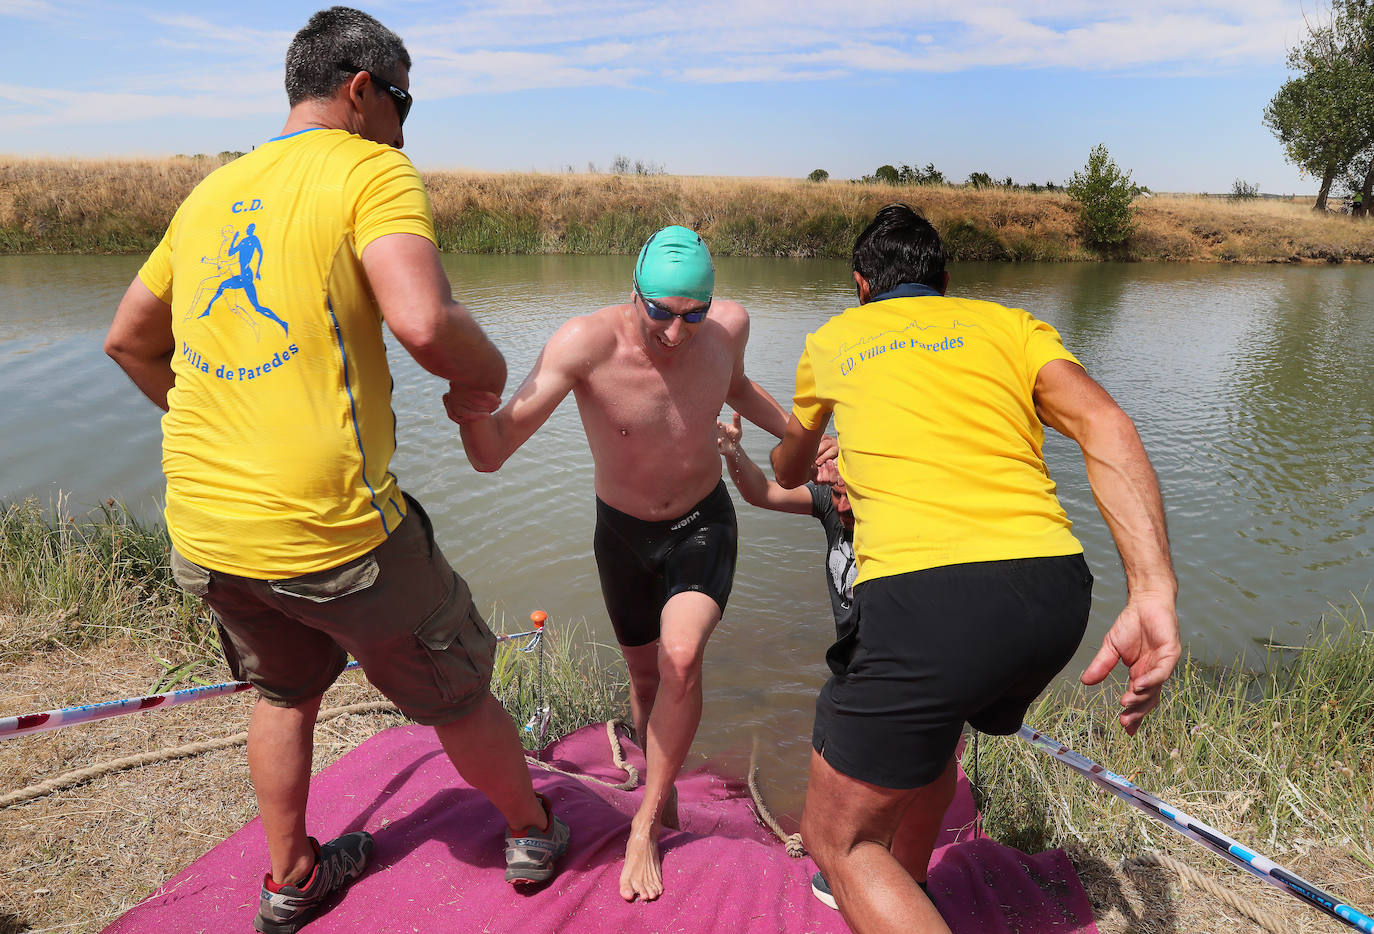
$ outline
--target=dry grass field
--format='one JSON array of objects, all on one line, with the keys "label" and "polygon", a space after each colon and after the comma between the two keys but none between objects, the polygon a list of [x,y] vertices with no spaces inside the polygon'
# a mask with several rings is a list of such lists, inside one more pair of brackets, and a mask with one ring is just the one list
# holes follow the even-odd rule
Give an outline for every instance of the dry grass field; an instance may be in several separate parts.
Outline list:
[{"label": "dry grass field", "polygon": [[[1112,699],[1092,692],[1047,695],[1027,716],[1036,726],[1365,910],[1374,905],[1374,631],[1362,608],[1331,622],[1331,637],[1290,649],[1266,672],[1227,672],[1185,661],[1169,684],[1167,698],[1133,740],[1115,727]],[[114,502],[82,519],[46,513],[31,502],[0,506],[0,717],[225,680],[201,607],[170,582],[165,530],[141,526]],[[242,746],[107,773],[0,808],[0,934],[100,930],[255,816]],[[979,778],[987,834],[1029,852],[1064,845],[1085,885],[1102,934],[1192,934],[1196,931],[1338,931],[1338,924],[1176,836],[1017,740],[985,738],[965,752],[965,771]],[[92,765],[245,732],[251,697],[241,694],[0,741],[0,797]],[[588,643],[587,633],[552,622],[547,678],[553,736],[620,713],[625,699],[624,671],[568,649]],[[400,717],[364,712],[322,721],[316,729],[315,767],[323,768]],[[492,688],[519,720],[534,707],[529,655],[501,652]],[[379,699],[355,672],[326,694],[326,708]],[[1201,872],[1202,883],[1133,861],[1150,852],[1164,853]],[[1241,909],[1220,902],[1215,886],[1240,899]]]},{"label": "dry grass field", "polygon": [[[938,228],[955,260],[1026,261],[1086,261],[1099,260],[1231,262],[1366,262],[1374,260],[1374,222],[1335,215],[1314,216],[1305,204],[1269,199],[1236,202],[1204,196],[1147,196],[1136,200],[1136,232],[1123,249],[1105,256],[1085,246],[1078,231],[1078,207],[1062,192],[1036,193],[1000,188],[868,185],[841,181],[594,174],[427,172],[441,248],[447,252],[633,254],[651,232],[668,223],[680,223],[702,232],[718,256],[847,257],[858,232],[884,203],[901,199],[921,209]],[[219,156],[139,161],[0,159],[0,253],[140,253],[154,247],[177,204],[203,176],[224,162]]]},{"label": "dry grass field", "polygon": [[[0,934],[32,932],[96,933],[256,815],[242,745],[192,757],[173,759],[110,774],[0,811]],[[1192,934],[1257,931],[1318,933],[1345,930],[1341,925],[1156,826],[1151,847],[1177,857],[1255,909],[1267,923],[1262,925],[1171,870],[1139,866],[1106,854],[1102,845],[1068,845],[1069,853],[1088,893],[1101,934]],[[0,742],[0,793],[29,786],[64,773],[122,757],[235,734],[246,729],[251,697],[243,694]],[[163,666],[155,659],[166,647],[119,637],[79,653],[58,648],[24,657],[0,656],[0,715],[143,693]],[[1367,911],[1374,897],[1374,872],[1349,857],[1349,848],[1304,840],[1278,857],[1286,866],[1348,897]],[[404,721],[394,714],[370,713],[322,721],[316,732],[315,768],[322,769],[380,730]],[[1123,828],[1149,822],[1082,782],[1082,807]],[[377,699],[359,675],[350,672],[325,696],[325,708]],[[33,621],[0,616],[0,644]],[[244,891],[246,931],[255,893]],[[991,789],[994,796],[1015,796],[1014,785]]]}]

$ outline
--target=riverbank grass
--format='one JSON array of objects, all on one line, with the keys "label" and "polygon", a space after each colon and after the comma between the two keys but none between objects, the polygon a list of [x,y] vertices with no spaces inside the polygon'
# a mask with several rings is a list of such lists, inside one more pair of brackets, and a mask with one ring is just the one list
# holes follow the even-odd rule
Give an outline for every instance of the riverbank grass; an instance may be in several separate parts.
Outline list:
[{"label": "riverbank grass", "polygon": [[[941,233],[951,258],[957,261],[1043,261],[1362,262],[1374,261],[1374,225],[1362,219],[1312,213],[1305,202],[1266,198],[1237,202],[1206,196],[1153,196],[1134,200],[1135,235],[1106,254],[1086,244],[1078,206],[1062,192],[1034,192],[997,187],[911,186],[794,179],[429,171],[421,173],[431,198],[440,250],[461,253],[634,255],[650,234],[666,224],[683,224],[703,234],[716,256],[818,257],[848,259],[857,236],[883,204],[903,199],[922,211]],[[160,161],[0,159],[0,253],[146,253],[158,243],[174,210],[201,178],[225,162],[223,157],[178,157]]]},{"label": "riverbank grass", "polygon": [[[1116,692],[1077,687],[1045,694],[1028,713],[1025,722],[1151,793],[1369,912],[1374,904],[1374,636],[1361,598],[1345,607],[1334,608],[1308,643],[1297,646],[1271,644],[1257,669],[1214,666],[1186,655],[1167,686],[1163,701],[1132,739],[1117,724]],[[967,775],[978,774],[985,830],[990,836],[1029,852],[1065,846],[1078,866],[1120,866],[1154,851],[1176,858],[1231,886],[1246,875],[1015,737],[980,737],[976,772],[971,748],[963,763]],[[1320,914],[1289,897],[1266,910],[1288,916],[1304,931]]]},{"label": "riverbank grass", "polygon": [[[1361,599],[1328,614],[1317,636],[1303,646],[1272,646],[1257,669],[1222,668],[1185,657],[1158,708],[1132,740],[1116,724],[1115,693],[1078,688],[1047,695],[1026,716],[1031,725],[1363,909],[1374,905],[1374,636]],[[165,530],[141,523],[112,501],[78,519],[61,500],[52,511],[29,501],[0,505],[0,714],[6,715],[226,680],[203,610],[171,581]],[[0,824],[0,864],[12,867],[0,896],[0,930],[99,930],[255,814],[243,750],[233,748],[113,774],[12,808]],[[1255,904],[1271,930],[1322,931],[1320,914],[1238,871],[1015,738],[983,737],[965,751],[964,771],[976,781],[987,835],[1029,852],[1063,845],[1086,888],[1103,934],[1236,930],[1253,923],[1163,870],[1142,870],[1128,860],[1155,852],[1180,860]],[[521,726],[544,700],[552,709],[548,738],[624,713],[627,681],[618,652],[594,645],[586,624],[554,619],[546,627],[541,692],[538,652],[519,652],[520,643],[500,643],[493,690]],[[245,726],[253,698],[242,694],[0,742],[0,775],[11,790],[115,757],[225,736]],[[395,713],[354,714],[322,723],[316,734],[314,770],[323,768],[377,732],[404,721]],[[356,671],[342,677],[326,696],[326,707],[377,699],[375,692]],[[525,631],[530,624],[491,613],[494,631]],[[521,732],[529,748],[539,744],[538,728]]]},{"label": "riverbank grass", "polygon": [[[200,601],[179,590],[169,568],[170,541],[164,527],[143,523],[112,499],[78,519],[61,499],[50,515],[33,499],[0,507],[0,661],[23,662],[53,651],[77,651],[97,647],[117,636],[140,648],[162,668],[149,676],[148,693],[227,680],[212,622]],[[618,716],[623,709],[628,677],[605,660],[613,653],[598,652],[585,621],[558,621],[547,626],[539,649],[525,653],[526,639],[498,643],[491,690],[516,717],[532,715],[541,704],[549,706],[549,740],[589,723]],[[500,613],[486,615],[496,633],[529,631],[529,624],[514,625]],[[528,749],[539,743],[539,731],[522,732]]]}]

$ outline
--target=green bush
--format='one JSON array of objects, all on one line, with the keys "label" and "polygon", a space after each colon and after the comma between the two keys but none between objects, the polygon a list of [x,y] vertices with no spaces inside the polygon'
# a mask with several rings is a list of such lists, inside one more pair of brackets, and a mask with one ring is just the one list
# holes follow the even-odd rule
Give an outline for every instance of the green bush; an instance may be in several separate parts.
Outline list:
[{"label": "green bush", "polygon": [[1111,158],[1104,144],[1098,144],[1091,152],[1083,172],[1075,172],[1066,189],[1071,199],[1080,205],[1080,221],[1084,238],[1088,245],[1098,248],[1118,247],[1126,242],[1134,231],[1132,200],[1143,190],[1130,181],[1130,172],[1122,172]]},{"label": "green bush", "polygon": [[1252,200],[1259,198],[1259,187],[1258,183],[1251,183],[1238,178],[1234,180],[1231,192],[1229,196],[1230,200]]},{"label": "green bush", "polygon": [[817,168],[810,172],[807,177],[809,181],[816,182],[826,182],[829,178],[829,174],[827,170],[821,168]]},{"label": "green bush", "polygon": [[877,182],[897,186],[900,182],[900,176],[897,169],[893,166],[889,164],[878,167],[874,173],[874,178]]}]

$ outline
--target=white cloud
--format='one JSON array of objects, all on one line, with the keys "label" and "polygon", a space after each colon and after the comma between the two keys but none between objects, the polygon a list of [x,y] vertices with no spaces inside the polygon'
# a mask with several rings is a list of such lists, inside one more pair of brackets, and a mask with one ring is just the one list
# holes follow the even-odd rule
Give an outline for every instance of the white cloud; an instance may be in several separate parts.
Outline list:
[{"label": "white cloud", "polygon": [[1200,4],[1175,0],[1150,3],[1026,0],[1013,5],[976,1],[954,8],[942,0],[873,0],[839,12],[830,0],[712,0],[690,7],[666,7],[636,0],[585,0],[557,6],[542,0],[502,3],[490,1],[469,6],[461,15],[400,31],[409,40],[419,74],[463,60],[462,80],[447,82],[457,93],[604,83],[617,86],[633,79],[636,67],[660,80],[719,82],[820,80],[863,73],[944,72],[993,67],[1072,69],[1093,72],[1117,70],[1202,73],[1247,64],[1275,64],[1303,32],[1302,7],[1291,0],[1212,0]]},{"label": "white cloud", "polygon": [[[1303,8],[1299,0],[1162,0],[1134,3],[1123,0],[1019,0],[1015,3],[971,0],[956,8],[945,0],[870,0],[841,10],[830,0],[706,0],[693,6],[666,6],[642,0],[484,0],[459,6],[395,0],[382,18],[405,38],[415,60],[417,95],[429,101],[481,93],[572,87],[661,87],[667,83],[706,84],[823,81],[868,74],[949,73],[978,68],[1065,69],[1091,73],[1128,71],[1135,76],[1208,73],[1249,64],[1277,65],[1303,31]],[[246,27],[233,20],[232,6],[213,13],[149,12],[142,17],[101,7],[104,15],[118,15],[121,28],[140,30],[148,43],[128,67],[109,74],[68,78],[64,89],[0,87],[1,109],[22,127],[77,121],[110,124],[153,117],[282,112],[281,58],[294,30],[304,23],[280,16]],[[101,23],[95,8],[61,7],[42,0],[0,0],[0,16],[75,17],[95,28]]]},{"label": "white cloud", "polygon": [[218,95],[214,94],[174,95],[98,92],[75,92],[0,84],[0,103],[0,113],[6,125],[17,130],[69,124],[103,125],[183,118],[232,118],[284,112],[284,103],[279,94],[271,98],[257,94]]},{"label": "white cloud", "polygon": [[10,17],[18,19],[25,19],[46,20],[62,16],[61,12],[52,4],[38,0],[0,0],[0,18]]}]

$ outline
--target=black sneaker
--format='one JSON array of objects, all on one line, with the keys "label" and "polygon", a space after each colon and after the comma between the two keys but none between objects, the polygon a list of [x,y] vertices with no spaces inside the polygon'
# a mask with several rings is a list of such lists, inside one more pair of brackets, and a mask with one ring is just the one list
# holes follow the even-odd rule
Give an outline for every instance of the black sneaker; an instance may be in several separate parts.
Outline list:
[{"label": "black sneaker", "polygon": [[265,877],[260,896],[260,908],[254,923],[254,929],[263,934],[293,934],[314,917],[322,903],[333,894],[348,885],[362,873],[373,851],[373,838],[368,832],[359,831],[346,834],[321,846],[312,836],[309,841],[316,852],[316,864],[309,878],[301,886],[283,885],[275,892],[269,890],[270,874]]},{"label": "black sneaker", "polygon": [[825,905],[832,909],[838,910],[838,905],[827,881],[821,872],[817,871],[811,878],[811,888],[814,896]]},{"label": "black sneaker", "polygon": [[537,794],[548,819],[546,830],[539,830],[532,825],[520,831],[509,830],[505,836],[506,882],[513,884],[535,883],[547,881],[554,875],[553,863],[565,853],[569,846],[570,832],[568,825],[552,814],[550,801],[541,794]]}]

